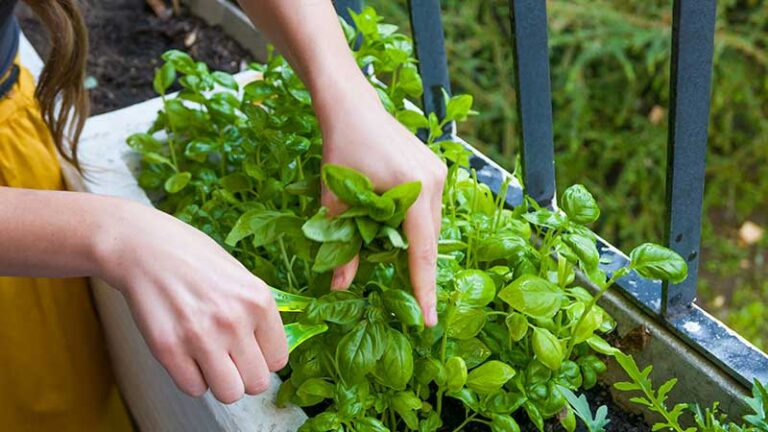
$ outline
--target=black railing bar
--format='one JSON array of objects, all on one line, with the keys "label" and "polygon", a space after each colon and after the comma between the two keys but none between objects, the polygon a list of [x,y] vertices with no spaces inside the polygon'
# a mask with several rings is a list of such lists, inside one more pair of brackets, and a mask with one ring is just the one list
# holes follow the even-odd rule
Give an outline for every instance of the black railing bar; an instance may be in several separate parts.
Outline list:
[{"label": "black railing bar", "polygon": [[520,122],[521,159],[523,174],[523,181],[527,194],[542,206],[552,208],[556,204],[552,104],[548,49],[546,2],[542,0],[510,0],[510,15],[512,23],[512,40],[515,69],[515,87],[517,94],[517,106]]},{"label": "black railing bar", "polygon": [[[408,3],[409,7],[411,27],[415,51],[418,62],[417,66],[422,79],[424,90],[422,100],[425,113],[435,113],[441,120],[445,115],[445,108],[444,91],[450,95],[451,91],[441,16],[440,0],[410,0]],[[452,124],[446,134],[452,133],[456,126]]]},{"label": "black railing bar", "polygon": [[696,297],[700,251],[702,211],[704,190],[708,123],[709,119],[712,63],[716,13],[716,0],[675,0],[673,15],[672,50],[670,89],[670,112],[667,150],[666,211],[666,244],[688,261],[689,277],[680,284],[664,284],[662,288],[662,313],[668,317],[686,313]]}]

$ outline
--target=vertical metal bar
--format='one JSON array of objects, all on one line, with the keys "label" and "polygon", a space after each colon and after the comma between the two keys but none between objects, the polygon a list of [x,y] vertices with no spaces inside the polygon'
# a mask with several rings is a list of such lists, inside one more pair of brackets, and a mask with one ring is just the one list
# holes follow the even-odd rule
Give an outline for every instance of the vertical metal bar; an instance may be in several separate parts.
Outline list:
[{"label": "vertical metal bar", "polygon": [[668,317],[687,309],[695,299],[700,255],[701,226],[710,102],[711,77],[716,11],[716,0],[675,0],[673,16],[671,78],[666,190],[667,208],[666,220],[667,224],[666,241],[670,248],[679,253],[688,263],[689,277],[681,284],[664,284],[662,288],[662,314]]},{"label": "vertical metal bar", "polygon": [[343,18],[347,23],[354,26],[354,24],[350,16],[349,11],[350,9],[358,13],[362,10],[362,0],[334,0],[334,5],[336,9],[337,14]]},{"label": "vertical metal bar", "polygon": [[548,46],[546,4],[545,0],[510,0],[510,8],[513,33],[513,51],[516,75],[515,83],[518,101],[517,105],[520,119],[520,137],[522,144],[521,154],[525,192],[541,205],[551,207],[555,199],[555,181],[553,131]]},{"label": "vertical metal bar", "polygon": [[423,102],[424,112],[429,113],[434,112],[441,120],[445,115],[445,101],[442,93],[443,89],[450,94],[450,85],[441,18],[440,0],[409,0],[410,17],[416,55],[419,61],[418,66],[424,87]]}]

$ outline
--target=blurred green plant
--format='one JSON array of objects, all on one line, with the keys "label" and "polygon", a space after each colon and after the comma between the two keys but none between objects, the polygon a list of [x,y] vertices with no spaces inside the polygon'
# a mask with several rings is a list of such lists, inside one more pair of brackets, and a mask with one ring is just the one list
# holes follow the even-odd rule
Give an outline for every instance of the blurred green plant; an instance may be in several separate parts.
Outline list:
[{"label": "blurred green plant", "polygon": [[[600,196],[604,214],[596,231],[626,250],[645,239],[663,241],[664,196],[672,0],[610,2],[602,0],[548,0],[550,48],[558,186],[581,183]],[[768,238],[745,244],[738,231],[746,220],[768,227],[768,121],[768,17],[768,3],[757,0],[724,0],[718,2],[704,223],[702,279],[699,302],[762,348],[767,349],[768,295]],[[515,97],[507,0],[442,0],[443,18],[453,91],[475,95],[475,108],[481,113],[462,125],[462,135],[509,169],[513,168],[517,144]],[[367,0],[384,15],[395,19],[404,31],[409,28],[405,0]]]}]

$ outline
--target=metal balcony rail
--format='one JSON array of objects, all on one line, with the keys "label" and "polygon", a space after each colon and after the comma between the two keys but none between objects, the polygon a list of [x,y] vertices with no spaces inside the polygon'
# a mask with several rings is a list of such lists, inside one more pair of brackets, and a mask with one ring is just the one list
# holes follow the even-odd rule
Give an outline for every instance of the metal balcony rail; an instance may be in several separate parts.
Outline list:
[{"label": "metal balcony rail", "polygon": [[[687,260],[689,277],[680,284],[664,284],[644,279],[633,273],[616,283],[624,295],[748,388],[754,379],[768,383],[768,356],[695,304],[700,254],[701,228],[716,10],[716,0],[675,0],[673,8],[671,74],[666,177],[666,244]],[[521,156],[525,192],[543,206],[556,207],[556,199],[552,103],[549,66],[546,0],[509,0],[512,29],[512,43],[516,74],[515,83],[520,124]],[[435,112],[440,118],[445,111],[442,89],[451,94],[439,0],[409,0],[411,26],[419,69],[424,85],[423,105],[425,112]],[[502,179],[511,175],[476,151],[470,163],[478,172],[478,178],[497,193]],[[604,268],[608,273],[628,263],[627,255],[599,237],[598,248]],[[361,11],[363,0],[335,0],[337,10],[351,25],[348,10]],[[509,191],[506,202],[513,206],[521,203],[522,190]]]}]

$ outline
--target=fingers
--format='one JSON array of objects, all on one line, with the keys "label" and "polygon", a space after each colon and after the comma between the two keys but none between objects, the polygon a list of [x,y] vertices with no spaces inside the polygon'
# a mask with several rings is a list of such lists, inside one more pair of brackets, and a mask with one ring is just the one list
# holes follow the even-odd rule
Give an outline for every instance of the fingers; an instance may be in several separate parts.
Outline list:
[{"label": "fingers", "polygon": [[[335,269],[331,284],[331,290],[345,290],[350,286],[356,274],[359,263],[359,256],[355,256],[351,261]],[[344,212],[347,208],[347,206],[323,186],[321,197],[321,204],[329,210],[329,216],[336,216]]]},{"label": "fingers", "polygon": [[287,340],[281,319],[275,303],[270,295],[268,304],[261,308],[258,312],[259,319],[256,324],[255,333],[256,339],[263,355],[268,370],[274,372],[283,369],[288,361],[288,345]]},{"label": "fingers", "polygon": [[245,390],[243,380],[238,369],[229,354],[229,353],[223,350],[210,350],[206,352],[200,353],[195,357],[198,363],[206,380],[210,386],[212,392],[217,399],[226,404],[234,403],[242,398]]},{"label": "fingers", "polygon": [[351,284],[356,274],[359,264],[359,255],[356,255],[351,261],[335,269],[331,284],[331,290],[346,290]]},{"label": "fingers", "polygon": [[430,203],[428,199],[419,199],[408,212],[404,225],[405,232],[409,242],[408,255],[411,280],[416,298],[421,307],[426,325],[431,327],[437,324],[436,301],[436,273],[437,243],[435,235],[434,217]]},{"label": "fingers", "polygon": [[253,334],[251,334],[239,341],[230,353],[230,355],[238,370],[244,385],[245,394],[254,395],[259,394],[265,391],[269,388],[271,382],[270,371],[265,360],[262,352]]},{"label": "fingers", "polygon": [[196,397],[202,396],[208,389],[208,385],[204,379],[202,374],[197,364],[193,358],[182,353],[174,347],[170,348],[160,348],[156,356],[161,363],[166,369],[177,387],[185,393],[191,396]]}]

